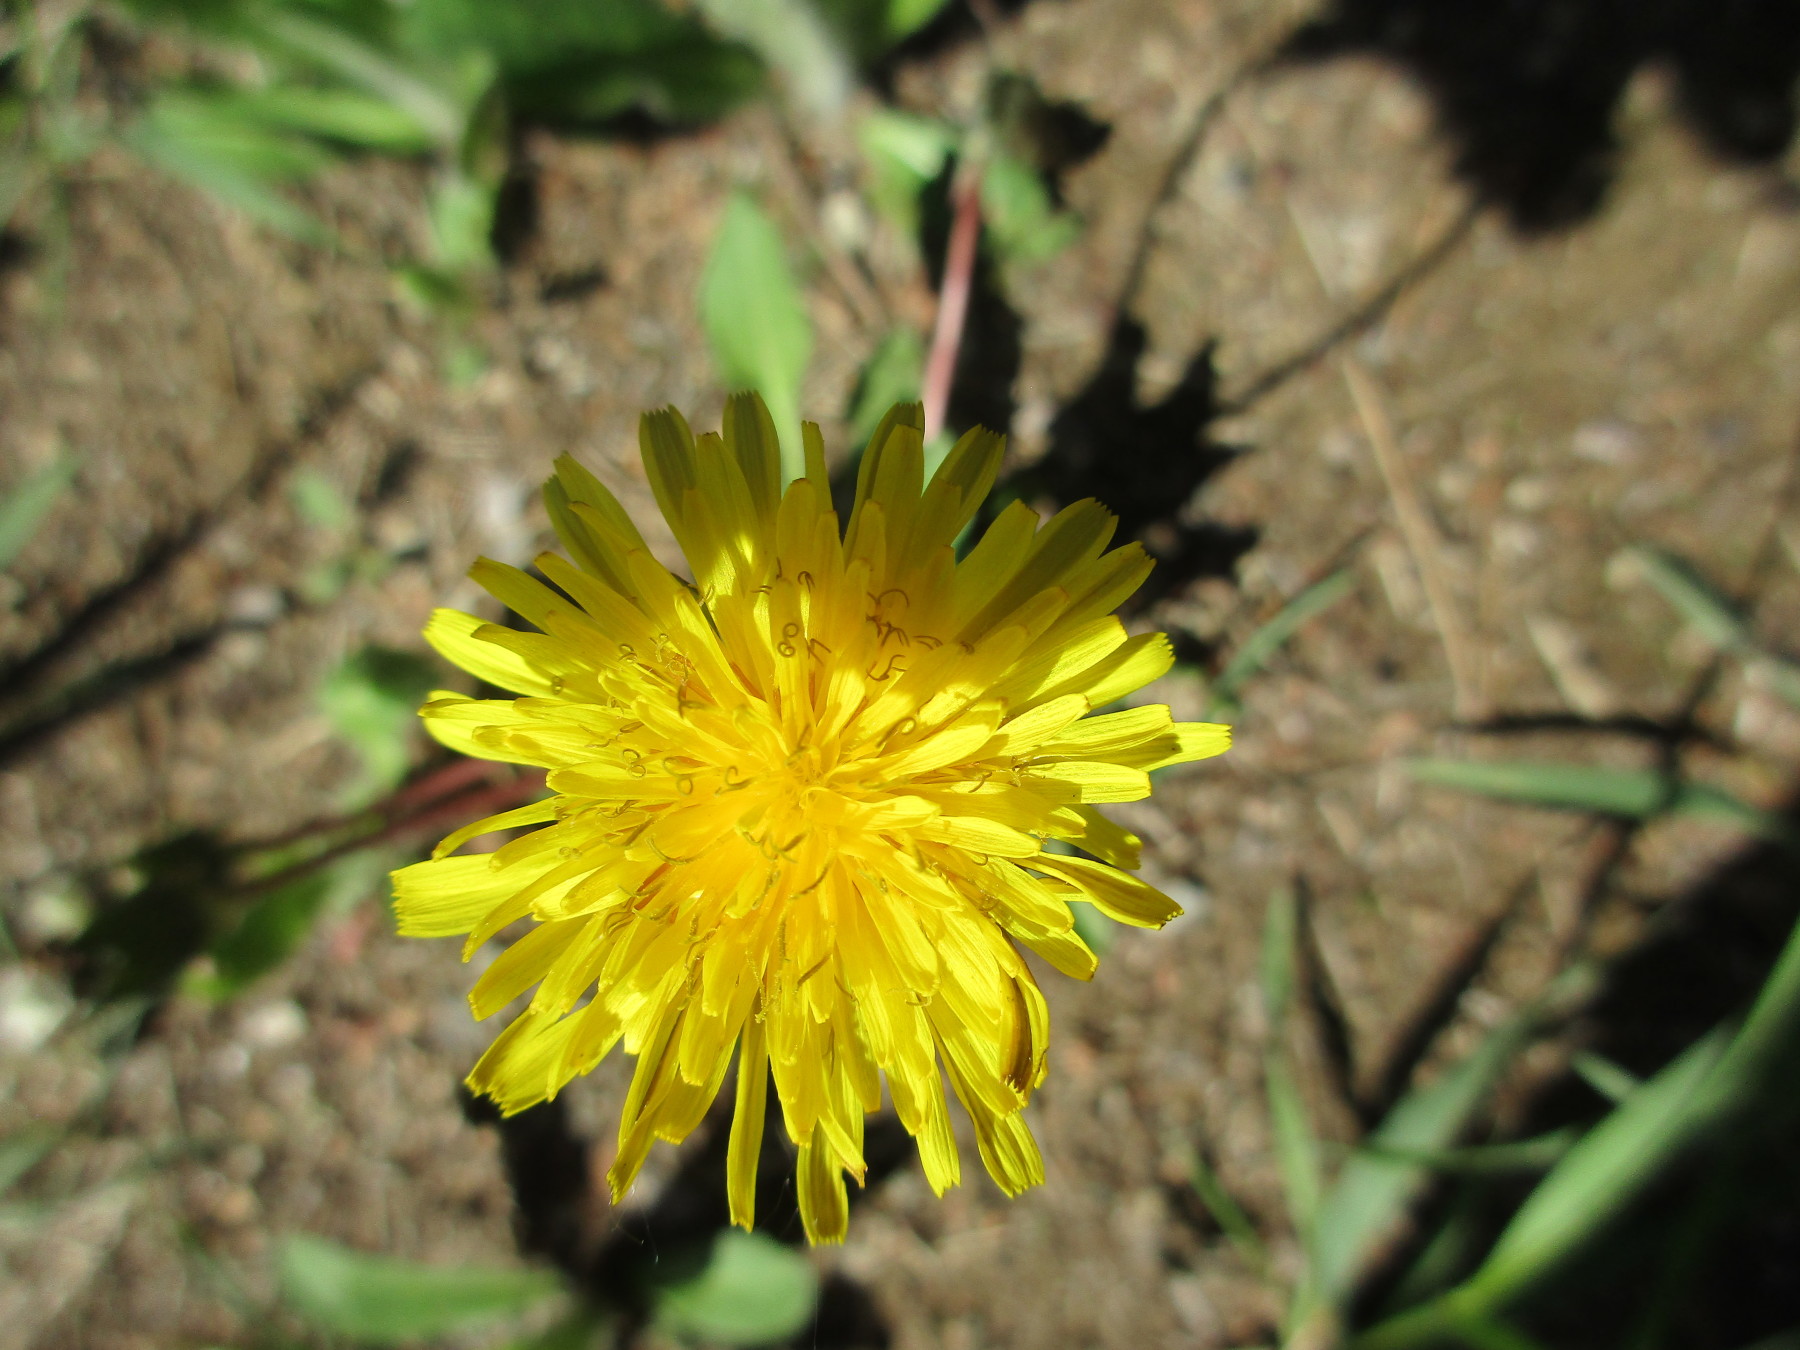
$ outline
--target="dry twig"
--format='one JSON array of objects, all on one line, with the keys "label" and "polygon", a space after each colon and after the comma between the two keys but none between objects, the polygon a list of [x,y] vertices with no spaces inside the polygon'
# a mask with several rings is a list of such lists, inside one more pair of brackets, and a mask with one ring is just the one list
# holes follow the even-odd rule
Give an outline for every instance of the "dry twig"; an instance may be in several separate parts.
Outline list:
[{"label": "dry twig", "polygon": [[1449,588],[1444,561],[1444,545],[1395,440],[1392,424],[1378,388],[1355,358],[1347,354],[1339,357],[1340,370],[1348,387],[1394,507],[1398,525],[1420,575],[1429,611],[1444,649],[1453,684],[1455,713],[1460,720],[1475,720],[1485,715],[1485,700],[1479,689],[1477,660],[1466,628]]}]

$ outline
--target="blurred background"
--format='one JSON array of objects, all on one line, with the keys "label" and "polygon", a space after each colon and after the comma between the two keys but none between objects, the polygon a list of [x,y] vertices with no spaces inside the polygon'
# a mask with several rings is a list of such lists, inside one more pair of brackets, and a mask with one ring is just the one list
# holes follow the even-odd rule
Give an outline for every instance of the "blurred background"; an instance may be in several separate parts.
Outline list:
[{"label": "blurred background", "polygon": [[[1788,939],[1800,902],[1800,152],[1794,148],[1800,9],[1781,0],[1519,0],[1483,6],[1395,0],[9,0],[0,41],[0,1346],[35,1347],[1051,1347],[1800,1347],[1800,951]],[[453,827],[538,790],[509,769],[451,762],[416,730],[420,694],[456,680],[417,636],[436,603],[500,615],[462,575],[477,553],[524,565],[550,538],[537,487],[562,452],[598,471],[673,563],[635,454],[638,413],[670,402],[714,426],[728,389],[760,388],[784,431],[816,418],[839,475],[890,402],[920,397],[949,434],[982,422],[1011,436],[999,501],[1104,500],[1161,564],[1127,620],[1171,632],[1180,664],[1141,698],[1238,726],[1229,757],[1162,773],[1154,799],[1116,809],[1187,916],[1159,934],[1085,925],[1105,958],[1091,986],[1050,977],[1051,1078],[1030,1107],[1049,1183],[1010,1203],[982,1179],[934,1200],[897,1124],[877,1121],[847,1245],[804,1250],[778,1131],[765,1143],[757,1235],[725,1231],[720,1117],[653,1163],[616,1209],[603,1184],[628,1075],[620,1061],[504,1123],[459,1086],[492,1030],[470,1021],[454,946],[394,938],[383,878]]]}]

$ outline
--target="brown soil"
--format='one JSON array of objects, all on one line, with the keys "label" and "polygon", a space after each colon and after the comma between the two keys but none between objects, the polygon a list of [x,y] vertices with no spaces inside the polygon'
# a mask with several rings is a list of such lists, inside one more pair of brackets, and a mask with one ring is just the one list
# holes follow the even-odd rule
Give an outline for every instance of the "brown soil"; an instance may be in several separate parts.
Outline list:
[{"label": "brown soil", "polygon": [[[1574,946],[1633,942],[1647,904],[1693,887],[1742,842],[1717,826],[1669,821],[1625,842],[1615,827],[1419,789],[1398,764],[1415,753],[1651,763],[1655,728],[1696,709],[1682,762],[1774,807],[1800,754],[1800,719],[1690,638],[1661,600],[1608,564],[1630,542],[1667,547],[1749,602],[1771,638],[1800,624],[1800,513],[1791,494],[1800,400],[1800,230],[1794,162],[1739,168],[1714,157],[1679,114],[1667,76],[1641,72],[1618,111],[1619,173],[1600,211],[1557,234],[1523,237],[1499,211],[1474,209],[1421,89],[1369,59],[1268,67],[1262,60],[1310,10],[1299,0],[1074,0],[1028,5],[993,35],[900,65],[898,100],[923,112],[967,112],[990,61],[1015,66],[1113,128],[1106,146],[1063,182],[1087,229],[1067,252],[1010,282],[1022,340],[1013,435],[1021,466],[1055,450],[1061,410],[1095,387],[1123,304],[1148,334],[1118,424],[1177,388],[1195,353],[1216,342],[1209,445],[1237,452],[1145,528],[1160,552],[1189,531],[1255,532],[1235,566],[1202,566],[1140,616],[1217,659],[1308,583],[1347,567],[1355,588],[1247,687],[1235,749],[1118,814],[1148,840],[1147,865],[1190,909],[1169,931],[1121,935],[1091,986],[1046,979],[1056,1025],[1051,1078],[1032,1108],[1049,1184],[1011,1203],[980,1180],[937,1202],[908,1161],[858,1205],[848,1245],[816,1258],[868,1294],[873,1343],[903,1348],[1227,1346],[1266,1339],[1280,1303],[1184,1195],[1189,1155],[1203,1154],[1294,1266],[1262,1100],[1257,950],[1267,896],[1301,881],[1322,974],[1347,1023],[1347,1069],[1310,1022],[1294,1035],[1318,1127],[1339,1139],[1391,1084],[1445,978],[1500,924],[1435,1053],[1449,1053],[1539,988]],[[840,130],[798,128],[757,107],[708,132],[648,144],[533,138],[538,224],[472,328],[488,366],[461,388],[442,379],[444,334],[398,308],[378,265],[415,227],[422,182],[404,167],[346,168],[320,194],[352,245],[336,258],[284,244],[120,156],[99,159],[73,188],[66,272],[30,257],[0,278],[0,482],[11,485],[65,446],[80,459],[79,485],[13,569],[0,666],[46,651],[6,693],[16,728],[0,768],[0,874],[25,958],[0,976],[59,1009],[57,960],[34,937],[75,875],[105,869],[180,828],[254,839],[331,812],[357,770],[314,704],[321,675],[365,642],[410,646],[432,604],[481,604],[460,573],[478,552],[522,563],[547,537],[534,487],[565,450],[603,472],[648,531],[657,525],[634,453],[637,412],[670,401],[706,422],[722,405],[692,298],[716,216],[733,186],[751,184],[812,253],[809,298],[820,340],[805,399],[836,447],[858,368],[893,322],[930,314],[930,291],[909,250],[854,208],[852,148]],[[44,1207],[0,1221],[0,1345],[105,1349],[252,1342],[271,1290],[271,1239],[301,1230],[429,1261],[516,1262],[512,1196],[495,1130],[466,1120],[455,1086],[489,1033],[468,1023],[453,949],[391,937],[373,890],[282,970],[224,1008],[178,996],[124,1052],[80,1012],[44,1045],[0,1045],[0,1138],[38,1122],[78,1127],[22,1189]],[[625,1076],[617,1062],[567,1093],[599,1173]],[[322,472],[359,505],[343,531],[307,524],[290,491],[301,470]],[[308,599],[308,571],[359,549],[386,561],[331,599]],[[1154,692],[1193,716],[1204,697],[1196,673],[1180,669]],[[93,702],[64,706],[56,693],[107,670],[124,676]],[[596,1187],[584,1208],[594,1242],[616,1225]]]}]

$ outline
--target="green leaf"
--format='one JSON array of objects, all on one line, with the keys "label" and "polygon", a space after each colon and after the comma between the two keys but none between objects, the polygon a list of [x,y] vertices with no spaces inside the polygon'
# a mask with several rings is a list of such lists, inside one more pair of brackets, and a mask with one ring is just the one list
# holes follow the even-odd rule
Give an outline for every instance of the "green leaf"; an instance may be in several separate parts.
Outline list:
[{"label": "green leaf", "polygon": [[1429,1085],[1406,1094],[1369,1136],[1364,1148],[1350,1155],[1324,1203],[1311,1256],[1314,1296],[1335,1305],[1348,1298],[1369,1260],[1391,1234],[1430,1175],[1425,1163],[1406,1160],[1405,1153],[1444,1150],[1463,1132],[1476,1109],[1528,1037],[1533,1017],[1520,1013],[1489,1034],[1470,1055],[1451,1066]]},{"label": "green leaf", "polygon": [[1070,213],[1057,210],[1040,172],[1025,160],[1003,152],[991,155],[982,172],[980,188],[983,217],[993,243],[1006,259],[1027,263],[1043,260],[1064,249],[1080,235],[1080,221]]},{"label": "green leaf", "polygon": [[800,384],[812,351],[813,333],[802,295],[790,269],[782,236],[753,200],[741,191],[730,198],[702,278],[700,297],[701,319],[725,382],[735,388],[752,388],[764,397],[781,439],[784,479],[790,481],[804,473],[799,406]]},{"label": "green leaf", "polygon": [[1098,955],[1104,955],[1114,944],[1119,928],[1123,926],[1100,912],[1091,904],[1083,902],[1070,905],[1075,933]]},{"label": "green leaf", "polygon": [[189,152],[263,182],[286,183],[304,181],[335,161],[330,153],[317,145],[277,127],[257,125],[243,117],[236,95],[188,89],[168,89],[158,93],[146,109],[145,122],[159,134],[182,144]]},{"label": "green leaf", "polygon": [[356,89],[292,85],[214,95],[215,101],[223,108],[248,121],[362,149],[402,155],[425,153],[437,145],[430,131],[403,108],[387,100]]},{"label": "green leaf", "polygon": [[391,276],[398,298],[410,308],[424,314],[458,315],[466,313],[474,307],[475,297],[468,282],[462,277],[445,269],[417,264],[396,267]]},{"label": "green leaf", "polygon": [[728,1229],[716,1239],[705,1267],[693,1278],[657,1290],[654,1317],[659,1328],[671,1335],[694,1338],[726,1346],[751,1346],[786,1340],[803,1330],[813,1318],[818,1296],[818,1276],[804,1255],[760,1234]]},{"label": "green leaf", "polygon": [[473,179],[461,173],[452,173],[439,180],[431,196],[430,217],[434,260],[442,270],[455,274],[482,270],[492,265],[493,255],[491,243],[498,198],[498,186]]},{"label": "green leaf", "polygon": [[232,997],[285,961],[310,934],[334,889],[330,872],[322,871],[282,886],[256,902],[235,927],[211,947],[215,972],[201,983],[198,991],[216,1000]]},{"label": "green leaf", "polygon": [[0,1139],[0,1197],[7,1192],[42,1160],[64,1137],[66,1130],[46,1125],[29,1125]]},{"label": "green leaf", "polygon": [[635,110],[675,125],[713,120],[758,91],[764,82],[762,64],[747,47],[712,34],[697,18],[651,0],[607,0],[603,4],[550,0],[418,0],[397,9],[396,43],[445,63],[476,50],[495,65],[509,107],[523,118],[563,125],[591,125]]},{"label": "green leaf", "polygon": [[1214,707],[1229,707],[1244,684],[1264,667],[1302,626],[1349,594],[1354,585],[1349,570],[1340,570],[1300,592],[1244,641],[1212,682],[1210,693]]},{"label": "green leaf", "polygon": [[1769,1090],[1773,1081],[1785,1085],[1792,1080],[1790,1066],[1800,1038],[1800,924],[1794,925],[1772,971],[1706,1087],[1703,1100],[1694,1109],[1711,1112],[1721,1118],[1744,1113],[1760,1106],[1767,1117],[1772,1095]]},{"label": "green leaf", "polygon": [[850,437],[852,444],[865,444],[890,408],[897,403],[919,401],[926,353],[924,344],[916,330],[903,327],[891,331],[876,349],[862,371],[850,417]]},{"label": "green leaf", "polygon": [[907,36],[916,31],[937,16],[945,7],[947,0],[888,0],[887,11],[887,28],[891,36],[897,39]]},{"label": "green leaf", "polygon": [[1485,1187],[1466,1180],[1453,1192],[1446,1212],[1440,1216],[1414,1261],[1399,1278],[1385,1302],[1388,1309],[1404,1309],[1425,1304],[1473,1266],[1491,1233],[1486,1226]]},{"label": "green leaf", "polygon": [[1620,769],[1576,764],[1506,761],[1464,761],[1441,759],[1416,759],[1405,762],[1409,771],[1418,781],[1547,808],[1577,810],[1639,820],[1666,814],[1688,815],[1720,821],[1760,837],[1792,843],[1795,831],[1779,817],[1756,808],[1721,789],[1650,769]]},{"label": "green leaf", "polygon": [[336,732],[355,747],[365,764],[365,792],[379,792],[398,783],[407,770],[417,723],[416,708],[437,681],[431,663],[416,654],[372,645],[351,656],[327,678],[320,692],[321,708]]},{"label": "green leaf", "polygon": [[875,209],[888,219],[910,240],[916,236],[919,224],[919,197],[924,188],[941,174],[957,142],[954,130],[939,121],[880,107],[864,116],[857,126],[857,137],[866,167],[868,196]]},{"label": "green leaf", "polygon": [[289,484],[289,495],[295,511],[309,527],[338,534],[348,529],[355,521],[355,510],[333,479],[315,467],[304,466],[294,472]]},{"label": "green leaf", "polygon": [[428,1266],[365,1253],[309,1236],[292,1236],[283,1243],[278,1264],[282,1297],[299,1316],[321,1330],[365,1342],[386,1345],[437,1337],[477,1323],[522,1313],[557,1293],[561,1285],[553,1275],[536,1270]]},{"label": "green leaf", "polygon": [[[1355,1339],[1356,1350],[1392,1350],[1435,1343],[1450,1330],[1483,1318],[1518,1298],[1599,1233],[1690,1146],[1735,1120],[1756,1119],[1771,1085],[1782,1080],[1800,1032],[1800,923],[1790,932],[1772,972],[1735,1036],[1720,1026],[1635,1089],[1571,1149],[1534,1190],[1502,1234],[1482,1266],[1467,1281],[1430,1302],[1403,1311]],[[1761,1111],[1763,1128],[1786,1125]]]},{"label": "green leaf", "polygon": [[74,480],[76,462],[66,453],[59,453],[47,463],[29,475],[0,502],[0,571],[10,567],[32,538]]},{"label": "green leaf", "polygon": [[314,144],[287,134],[236,120],[204,98],[171,93],[159,96],[121,139],[148,162],[280,232],[305,241],[322,244],[329,241],[329,231],[309,213],[281,194],[278,188],[321,169],[331,158]]},{"label": "green leaf", "polygon": [[756,51],[770,68],[778,72],[788,97],[811,116],[823,118],[839,114],[854,84],[854,68],[840,32],[824,21],[813,0],[696,0],[697,7],[719,31],[739,40]]}]

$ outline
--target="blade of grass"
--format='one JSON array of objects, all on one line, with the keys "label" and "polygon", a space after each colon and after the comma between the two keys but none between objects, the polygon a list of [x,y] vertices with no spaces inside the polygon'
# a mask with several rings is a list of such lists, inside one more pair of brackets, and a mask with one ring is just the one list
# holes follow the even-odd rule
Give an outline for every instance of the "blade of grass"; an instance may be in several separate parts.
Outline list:
[{"label": "blade of grass", "polygon": [[1584,1051],[1571,1057],[1570,1067],[1595,1091],[1615,1104],[1621,1102],[1641,1085],[1641,1080],[1613,1061],[1596,1053]]},{"label": "blade of grass", "polygon": [[1800,707],[1800,664],[1767,650],[1756,638],[1744,616],[1684,560],[1647,546],[1631,546],[1620,555],[1697,633],[1714,647],[1739,657],[1758,673],[1772,691],[1793,706]]},{"label": "blade of grass", "polygon": [[[461,142],[466,119],[464,110],[455,100],[345,29],[306,17],[291,6],[270,6],[259,12],[259,26],[270,38],[345,80],[402,109],[442,148],[453,151]],[[477,87],[485,87],[489,80],[482,78]]]},{"label": "blade of grass", "polygon": [[1261,961],[1262,992],[1269,1025],[1263,1067],[1273,1141],[1291,1221],[1304,1240],[1312,1240],[1322,1186],[1321,1151],[1287,1060],[1285,1044],[1287,1021],[1296,985],[1298,898],[1292,887],[1280,887],[1271,896],[1266,914]]},{"label": "blade of grass", "polygon": [[24,479],[0,504],[0,572],[14,562],[73,481],[75,473],[74,459],[65,453],[59,453],[48,463]]},{"label": "blade of grass", "polygon": [[1239,1255],[1254,1271],[1266,1272],[1270,1266],[1268,1253],[1250,1218],[1204,1159],[1196,1151],[1189,1160],[1189,1182],[1201,1204]]},{"label": "blade of grass", "polygon": [[1424,758],[1406,761],[1406,768],[1417,781],[1529,805],[1643,820],[1667,813],[1717,820],[1759,837],[1791,844],[1796,842],[1796,831],[1778,816],[1759,809],[1718,788],[1651,769],[1622,769],[1566,763],[1507,761],[1468,761]]},{"label": "blade of grass", "polygon": [[1704,1084],[1722,1061],[1727,1041],[1722,1030],[1698,1041],[1661,1072],[1644,1083],[1575,1146],[1527,1200],[1469,1284],[1486,1306],[1501,1306],[1550,1269],[1602,1223],[1618,1212],[1691,1136],[1703,1118]]},{"label": "blade of grass", "polygon": [[1242,643],[1211,684],[1211,696],[1215,707],[1229,706],[1245,683],[1263,668],[1302,626],[1349,594],[1353,586],[1352,574],[1346,569],[1338,571],[1300,592]]},{"label": "blade of grass", "polygon": [[1521,1296],[1615,1218],[1675,1158],[1702,1137],[1755,1110],[1760,1095],[1793,1050],[1800,1021],[1800,927],[1790,934],[1771,974],[1735,1036],[1722,1026],[1698,1041],[1635,1090],[1576,1145],[1529,1196],[1474,1276],[1436,1300],[1398,1315],[1356,1339],[1355,1350],[1394,1350],[1433,1343],[1469,1317],[1484,1317]]},{"label": "blade of grass", "polygon": [[1476,1175],[1526,1171],[1544,1171],[1554,1165],[1572,1146],[1578,1136],[1573,1129],[1560,1129],[1522,1140],[1457,1148],[1410,1148],[1371,1141],[1358,1146],[1352,1156],[1396,1162],[1434,1173]]},{"label": "blade of grass", "polygon": [[1751,643],[1749,629],[1741,615],[1684,561],[1649,546],[1635,545],[1623,550],[1620,557],[1713,646],[1728,650],[1738,650]]},{"label": "blade of grass", "polygon": [[166,96],[153,102],[144,114],[121,138],[127,147],[152,164],[284,234],[310,243],[327,244],[331,236],[321,222],[279,192],[279,185],[305,176],[328,162],[328,155],[295,139],[214,115],[199,101]]},{"label": "blade of grass", "polygon": [[1382,1155],[1396,1151],[1429,1154],[1449,1149],[1471,1120],[1474,1112],[1547,1015],[1579,998],[1593,984],[1593,971],[1584,965],[1571,968],[1537,999],[1489,1033],[1473,1052],[1447,1069],[1430,1084],[1406,1094],[1371,1133],[1363,1149],[1348,1158],[1321,1210],[1317,1241],[1311,1252],[1313,1297],[1339,1305],[1350,1296],[1364,1268],[1393,1231],[1430,1174],[1423,1162]]},{"label": "blade of grass", "polygon": [[1265,1014],[1270,1024],[1271,1038],[1277,1038],[1284,1027],[1295,989],[1295,959],[1298,931],[1298,896],[1291,887],[1281,886],[1271,894],[1266,912],[1259,970]]},{"label": "blade of grass", "polygon": [[404,108],[388,100],[356,89],[295,86],[277,86],[268,88],[215,94],[213,98],[238,116],[262,124],[370,150],[402,155],[423,153],[436,147],[434,137]]},{"label": "blade of grass", "polygon": [[1265,1056],[1264,1073],[1274,1144],[1292,1223],[1302,1236],[1310,1239],[1316,1231],[1322,1187],[1322,1171],[1319,1145],[1297,1087],[1283,1055],[1273,1049]]},{"label": "blade of grass", "polygon": [[1483,1237],[1484,1188],[1467,1179],[1459,1187],[1448,1208],[1418,1254],[1395,1285],[1383,1306],[1388,1313],[1426,1303],[1454,1282],[1476,1262]]}]

